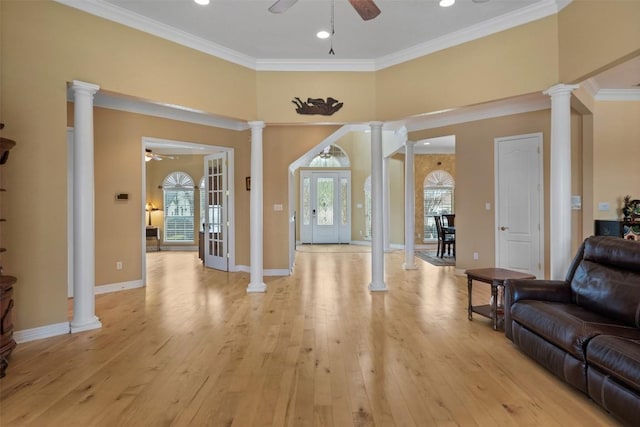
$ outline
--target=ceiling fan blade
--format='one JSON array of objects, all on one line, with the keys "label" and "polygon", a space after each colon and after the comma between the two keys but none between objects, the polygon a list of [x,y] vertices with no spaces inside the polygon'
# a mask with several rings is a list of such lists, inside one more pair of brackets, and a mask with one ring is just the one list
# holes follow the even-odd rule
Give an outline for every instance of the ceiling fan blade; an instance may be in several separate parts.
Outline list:
[{"label": "ceiling fan blade", "polygon": [[295,4],[298,0],[278,0],[267,9],[272,13],[282,13],[286,11]]},{"label": "ceiling fan blade", "polygon": [[349,1],[353,7],[361,17],[363,20],[367,21],[376,18],[381,12],[373,0],[349,0]]}]

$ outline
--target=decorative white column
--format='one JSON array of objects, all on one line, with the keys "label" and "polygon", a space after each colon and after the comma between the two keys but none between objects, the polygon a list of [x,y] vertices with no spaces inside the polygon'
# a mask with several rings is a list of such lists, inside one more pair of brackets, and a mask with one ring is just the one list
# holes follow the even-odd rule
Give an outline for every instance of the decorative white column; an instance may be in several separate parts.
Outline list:
[{"label": "decorative white column", "polygon": [[94,204],[94,143],[93,120],[93,96],[99,90],[99,86],[79,81],[73,81],[71,87],[74,92],[74,128],[73,161],[74,172],[73,183],[73,207],[74,227],[73,234],[74,238],[73,247],[73,286],[74,290],[73,311],[73,316],[70,326],[71,333],[80,332],[100,328],[102,325],[95,313],[95,227]]},{"label": "decorative white column", "polygon": [[572,172],[571,163],[571,121],[570,102],[571,92],[576,89],[578,85],[570,85],[558,84],[548,89],[545,94],[551,96],[551,125],[550,148],[550,240],[550,280],[561,280],[565,278],[572,259],[571,246],[571,176]]},{"label": "decorative white column", "polygon": [[372,235],[371,239],[372,255],[372,280],[369,286],[369,291],[386,291],[388,290],[384,281],[384,271],[383,202],[383,179],[382,168],[383,164],[382,145],[382,122],[371,122],[371,176],[372,210]]},{"label": "decorative white column", "polygon": [[415,262],[415,242],[414,238],[415,234],[415,183],[414,152],[415,142],[407,140],[405,142],[405,232],[405,261],[403,265],[403,269],[408,270],[417,269]]},{"label": "decorative white column", "polygon": [[390,241],[390,186],[389,179],[390,181],[389,167],[390,159],[386,157],[383,160],[383,232],[383,244],[384,252],[391,252]]},{"label": "decorative white column", "polygon": [[250,210],[250,282],[247,288],[247,293],[262,292],[266,292],[267,288],[263,280],[263,148],[262,133],[265,126],[264,122],[260,121],[253,121],[248,123],[251,129],[251,161],[250,165],[251,169]]}]

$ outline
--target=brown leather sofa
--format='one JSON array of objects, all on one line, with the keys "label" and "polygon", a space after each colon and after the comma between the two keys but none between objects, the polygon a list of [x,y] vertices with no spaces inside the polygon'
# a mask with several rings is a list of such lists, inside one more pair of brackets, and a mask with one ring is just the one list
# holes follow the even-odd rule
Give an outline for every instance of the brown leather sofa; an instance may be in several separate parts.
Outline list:
[{"label": "brown leather sofa", "polygon": [[505,334],[525,353],[561,379],[587,394],[606,410],[628,425],[638,425],[640,418],[640,243],[609,236],[593,236],[584,241],[572,263],[565,281],[537,280],[509,280],[505,282]]}]

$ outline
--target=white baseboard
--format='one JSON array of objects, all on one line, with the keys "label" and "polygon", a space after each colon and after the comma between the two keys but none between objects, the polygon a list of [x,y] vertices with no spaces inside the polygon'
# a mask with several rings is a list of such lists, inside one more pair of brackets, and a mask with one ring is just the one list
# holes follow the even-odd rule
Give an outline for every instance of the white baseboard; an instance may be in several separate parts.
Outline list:
[{"label": "white baseboard", "polygon": [[349,243],[353,245],[366,246],[371,246],[371,241],[354,241],[356,240],[352,241]]},{"label": "white baseboard", "polygon": [[95,286],[94,291],[95,294],[102,294],[120,291],[123,290],[139,288],[144,287],[142,280],[137,280],[133,281],[130,281],[111,284]]},{"label": "white baseboard", "polygon": [[17,343],[22,343],[56,336],[68,334],[70,333],[70,326],[69,322],[64,322],[60,323],[45,326],[29,329],[18,331],[14,331],[13,337]]},{"label": "white baseboard", "polygon": [[[287,276],[291,275],[291,271],[287,269],[263,269],[263,276]],[[241,272],[250,273],[250,266],[242,265],[237,265],[233,267],[230,267],[230,271],[235,272]]]},{"label": "white baseboard", "polygon": [[[169,245],[167,246],[161,246],[161,251],[196,251],[198,250],[198,246],[177,246]],[[151,252],[158,252],[155,250],[151,250],[153,251],[148,251]]]},{"label": "white baseboard", "polygon": [[465,276],[465,273],[466,269],[463,269],[455,268],[454,273],[457,276]]}]

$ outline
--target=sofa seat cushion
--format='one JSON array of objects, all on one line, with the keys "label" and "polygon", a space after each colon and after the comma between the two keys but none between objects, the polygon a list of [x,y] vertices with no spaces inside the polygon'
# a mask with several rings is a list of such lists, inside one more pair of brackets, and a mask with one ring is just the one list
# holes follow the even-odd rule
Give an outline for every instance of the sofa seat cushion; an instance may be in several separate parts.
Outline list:
[{"label": "sofa seat cushion", "polygon": [[640,330],[611,319],[573,304],[560,303],[534,300],[521,300],[511,306],[511,319],[582,361],[586,361],[585,351],[586,343],[592,338],[599,335],[614,335],[634,339],[640,339]]},{"label": "sofa seat cushion", "polygon": [[640,393],[640,340],[634,340],[608,335],[600,335],[592,339],[587,348],[587,361],[589,365],[594,367],[613,378]]}]

